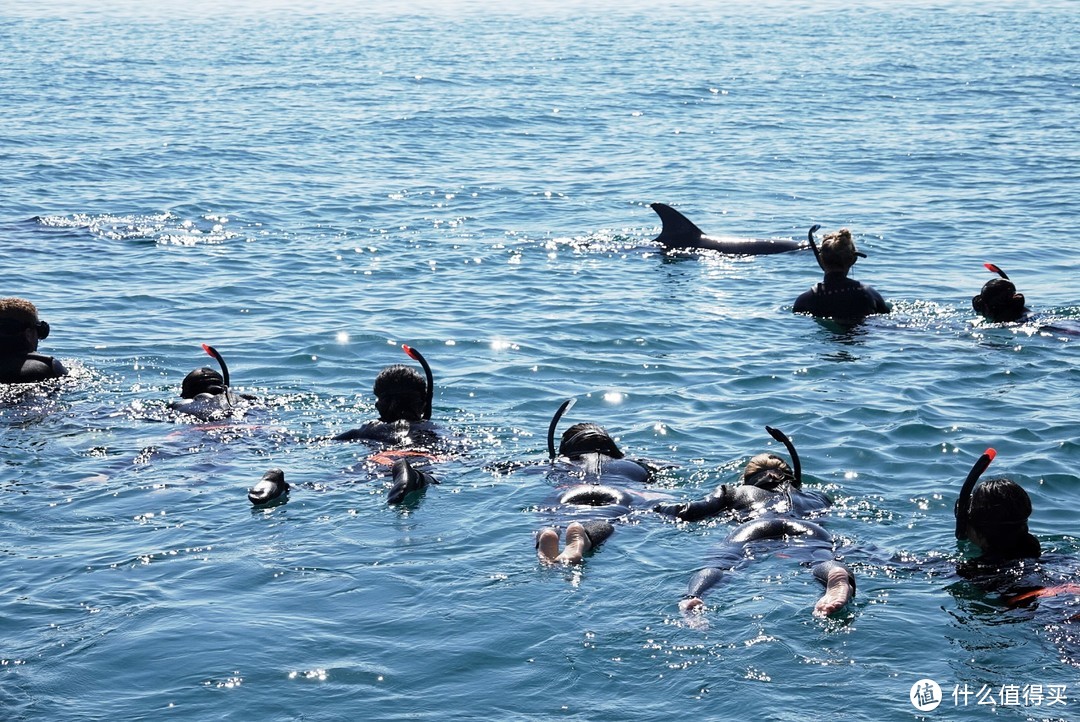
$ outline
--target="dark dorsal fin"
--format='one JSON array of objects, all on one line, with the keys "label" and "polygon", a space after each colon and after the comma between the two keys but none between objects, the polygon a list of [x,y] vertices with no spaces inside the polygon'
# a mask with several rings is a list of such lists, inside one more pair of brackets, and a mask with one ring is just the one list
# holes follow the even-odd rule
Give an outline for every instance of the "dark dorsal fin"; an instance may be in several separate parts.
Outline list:
[{"label": "dark dorsal fin", "polygon": [[681,213],[668,205],[661,203],[652,203],[651,207],[660,217],[662,224],[661,234],[654,240],[669,248],[680,248],[695,245],[704,234],[698,227]]}]

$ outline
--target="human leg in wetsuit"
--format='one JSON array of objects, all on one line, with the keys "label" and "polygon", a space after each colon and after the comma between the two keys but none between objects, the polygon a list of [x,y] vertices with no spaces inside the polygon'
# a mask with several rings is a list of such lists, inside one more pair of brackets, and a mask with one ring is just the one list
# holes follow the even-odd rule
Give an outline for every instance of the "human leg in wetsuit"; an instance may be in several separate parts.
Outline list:
[{"label": "human leg in wetsuit", "polygon": [[559,562],[569,564],[580,563],[585,552],[597,546],[613,533],[614,527],[608,520],[590,520],[583,522],[573,522],[568,525],[565,534],[566,543],[563,551],[559,553],[559,531],[553,527],[548,527],[537,533],[536,544],[537,555],[541,562],[551,564]]},{"label": "human leg in wetsuit", "polygon": [[[697,572],[690,580],[687,596],[680,602],[680,609],[686,613],[702,607],[704,594],[721,580],[724,574],[746,563],[744,549],[747,543],[769,540],[779,540],[796,536],[804,538],[804,546],[814,551],[832,549],[833,539],[827,531],[815,523],[803,520],[783,518],[769,518],[756,520],[740,525],[728,536],[725,546],[713,560],[712,565]],[[826,616],[845,606],[855,593],[855,578],[844,564],[834,560],[826,560],[816,564],[812,571],[815,578],[826,586],[826,592],[815,605],[814,614],[818,616]]]}]

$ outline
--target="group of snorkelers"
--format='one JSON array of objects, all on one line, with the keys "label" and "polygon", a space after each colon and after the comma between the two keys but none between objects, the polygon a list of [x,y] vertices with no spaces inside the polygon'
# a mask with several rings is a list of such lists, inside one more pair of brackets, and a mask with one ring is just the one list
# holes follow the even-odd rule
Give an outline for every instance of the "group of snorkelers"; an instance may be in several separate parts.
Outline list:
[{"label": "group of snorkelers", "polygon": [[[870,315],[890,313],[891,307],[874,288],[847,277],[859,257],[866,258],[865,254],[857,250],[849,230],[845,228],[825,236],[819,248],[812,237],[819,226],[815,226],[808,232],[808,239],[824,275],[823,280],[799,296],[793,304],[793,311],[819,317],[843,320],[859,320]],[[1028,312],[1024,295],[1018,292],[1006,273],[992,263],[986,263],[984,267],[1000,276],[987,282],[972,300],[973,310],[992,323],[1008,323],[1022,320]]]},{"label": "group of snorkelers", "polygon": [[[570,482],[560,491],[555,506],[563,516],[575,516],[564,527],[549,525],[535,534],[536,554],[543,564],[576,564],[614,532],[613,522],[640,508],[690,523],[727,514],[736,524],[708,566],[694,574],[680,608],[689,613],[702,607],[704,594],[728,573],[746,563],[751,545],[781,545],[812,567],[812,575],[826,587],[813,612],[822,617],[843,608],[855,595],[855,576],[835,555],[833,537],[814,519],[832,503],[822,491],[803,489],[800,460],[790,439],[781,431],[765,427],[773,438],[786,445],[792,464],[773,454],[758,454],[749,461],[738,485],[722,485],[700,500],[680,503],[658,497],[644,488],[656,469],[649,462],[626,459],[609,434],[597,424],[574,424],[563,434],[556,453],[553,431],[569,404],[564,404],[552,419],[548,436],[550,464]],[[431,422],[433,393],[432,370],[420,352],[404,345],[403,350],[424,369],[424,377],[409,365],[395,364],[378,373],[373,389],[379,418],[334,437],[341,441],[363,440],[381,447],[372,460],[392,467],[393,482],[387,500],[394,505],[438,481],[425,467],[438,432]],[[995,479],[975,484],[994,456],[991,449],[977,462],[962,489],[955,509],[957,538],[970,540],[982,551],[975,564],[993,565],[1016,559],[1039,558],[1042,549],[1026,525],[1032,509],[1028,494],[1011,479]],[[847,228],[825,236],[819,250],[812,237],[816,226],[807,235],[825,278],[794,301],[794,312],[847,320],[890,311],[889,306],[874,289],[847,277],[851,268],[860,256]],[[0,383],[30,383],[67,375],[67,369],[56,359],[38,352],[39,341],[46,339],[50,330],[31,302],[18,298],[0,298]],[[225,415],[257,400],[253,396],[233,393],[225,360],[212,346],[202,348],[219,363],[220,371],[204,366],[189,373],[182,381],[180,399],[169,405],[177,411],[205,420]],[[991,264],[985,266],[1000,277],[990,280],[972,300],[974,310],[993,322],[1018,321],[1027,311],[1025,300],[1004,272]],[[259,505],[281,502],[290,490],[281,469],[272,469],[248,492],[251,503]]]},{"label": "group of snorkelers", "polygon": [[[833,503],[822,491],[804,488],[800,458],[791,440],[780,430],[766,426],[768,433],[787,448],[792,463],[771,452],[754,455],[746,464],[738,484],[722,484],[702,498],[687,502],[660,501],[644,487],[657,468],[649,461],[627,459],[606,430],[593,423],[578,423],[563,432],[557,454],[554,449],[553,430],[566,405],[557,412],[549,431],[549,451],[555,476],[568,482],[558,490],[553,510],[569,521],[562,532],[554,525],[541,529],[535,537],[536,555],[545,565],[576,564],[615,532],[614,522],[629,515],[636,508],[690,523],[721,517],[735,524],[720,547],[714,551],[707,565],[692,576],[679,608],[688,614],[703,609],[705,593],[759,554],[780,551],[781,555],[811,566],[811,573],[826,589],[812,610],[816,616],[826,616],[843,609],[855,595],[856,579],[850,568],[837,558],[833,536],[815,519]],[[974,465],[962,486],[955,507],[956,539],[971,541],[981,552],[964,566],[968,571],[990,572],[1016,560],[1040,558],[1041,546],[1027,528],[1033,505],[1022,486],[1004,477],[978,482],[996,454],[989,448]]]},{"label": "group of snorkelers", "polygon": [[[844,320],[857,320],[870,315],[890,313],[890,306],[874,288],[847,277],[857,259],[866,255],[858,250],[847,228],[825,235],[820,247],[814,242],[814,232],[820,227],[814,226],[808,234],[809,243],[824,274],[823,280],[799,296],[793,304],[793,312]],[[49,337],[50,325],[39,318],[36,306],[24,298],[0,298],[0,383],[31,383],[68,375],[63,363],[53,357],[38,353],[39,342]],[[985,263],[985,267],[999,276],[986,283],[978,294],[972,298],[972,309],[991,322],[1004,323],[1022,320],[1028,312],[1024,295],[1018,291],[1005,272],[992,263]],[[201,368],[188,375],[183,384],[182,398],[190,401],[206,393],[216,397],[228,384],[222,374],[211,368]],[[220,356],[215,356],[227,376],[227,371]],[[400,383],[387,376],[386,384]],[[234,400],[226,395],[225,401]],[[209,347],[207,353],[215,354]]]}]

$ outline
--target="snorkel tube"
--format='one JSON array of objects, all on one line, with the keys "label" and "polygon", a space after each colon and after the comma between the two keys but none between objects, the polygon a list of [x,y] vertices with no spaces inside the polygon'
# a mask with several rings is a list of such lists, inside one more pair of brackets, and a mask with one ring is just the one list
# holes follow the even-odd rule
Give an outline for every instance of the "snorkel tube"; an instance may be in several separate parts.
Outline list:
[{"label": "snorkel tube", "polygon": [[[822,227],[818,224],[814,224],[808,231],[808,242],[814,253],[816,261],[823,272],[827,272],[823,263],[819,249],[814,238],[814,233]],[[867,258],[866,254],[857,250],[853,250],[856,257]],[[851,264],[854,265],[854,259]]]},{"label": "snorkel tube", "polygon": [[570,398],[562,403],[554,415],[549,425],[547,440],[549,455],[549,459],[554,460],[556,457],[556,449],[554,440],[556,428],[558,423],[562,417],[576,402],[576,398]]},{"label": "snorkel tube", "polygon": [[822,227],[818,224],[814,224],[808,231],[808,242],[814,254],[816,260],[820,268],[824,271],[824,266],[821,260],[820,253],[814,238],[814,233]]},{"label": "snorkel tube", "polygon": [[417,350],[403,343],[402,349],[409,357],[419,362],[425,372],[427,384],[427,389],[423,419],[426,420],[430,419],[432,414],[433,390],[433,375],[430,366],[422,354]]},{"label": "snorkel tube", "polygon": [[984,267],[990,271],[997,274],[1002,278],[1006,280],[1010,280],[1007,274],[997,266],[995,264],[987,262],[988,263],[984,263]]},{"label": "snorkel tube", "polygon": [[979,478],[985,471],[996,456],[996,451],[992,448],[988,448],[974,464],[963,484],[954,509],[956,520],[956,538],[961,541],[967,537],[967,529],[970,498],[974,487]]},{"label": "snorkel tube", "polygon": [[[766,425],[765,429],[774,439],[782,443],[787,449],[792,461],[794,478],[798,487],[802,486],[801,463],[798,454],[793,444],[787,435],[782,431]],[[814,232],[812,228],[811,234]]]},{"label": "snorkel tube", "polygon": [[230,385],[230,377],[228,368],[221,354],[213,347],[205,343],[201,345],[205,352],[216,360],[220,366],[222,372],[223,384],[227,390]]}]

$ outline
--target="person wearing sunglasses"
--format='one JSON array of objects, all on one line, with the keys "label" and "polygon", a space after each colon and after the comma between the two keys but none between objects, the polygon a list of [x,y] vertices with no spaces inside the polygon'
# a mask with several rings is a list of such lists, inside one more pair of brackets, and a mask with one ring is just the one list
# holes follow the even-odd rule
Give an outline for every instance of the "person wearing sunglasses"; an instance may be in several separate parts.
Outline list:
[{"label": "person wearing sunglasses", "polygon": [[37,353],[39,341],[48,337],[50,329],[49,324],[39,319],[35,305],[27,300],[19,298],[0,298],[0,383],[30,383],[65,376],[69,373],[60,361],[52,357]]}]

